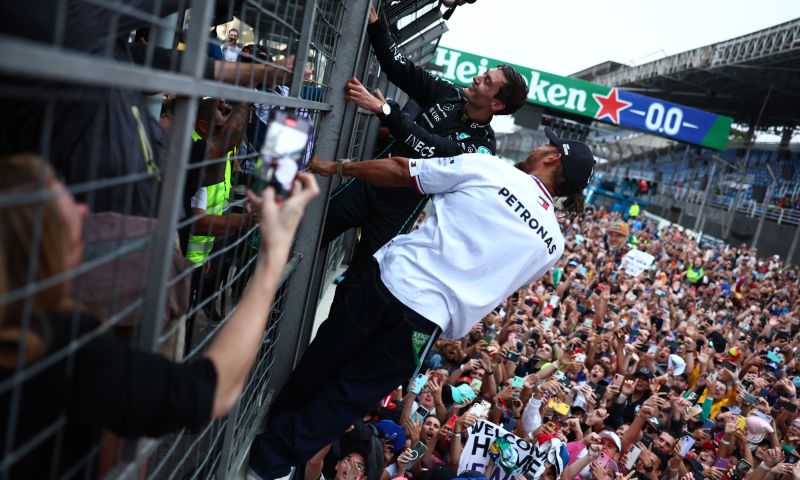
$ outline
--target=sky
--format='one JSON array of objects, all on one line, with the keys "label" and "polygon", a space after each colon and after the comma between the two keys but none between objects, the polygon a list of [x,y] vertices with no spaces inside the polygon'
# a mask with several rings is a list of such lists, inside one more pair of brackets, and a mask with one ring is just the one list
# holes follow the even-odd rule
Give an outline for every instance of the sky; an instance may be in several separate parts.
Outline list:
[{"label": "sky", "polygon": [[800,17],[800,0],[671,0],[667,2],[640,0],[477,0],[475,4],[459,6],[448,23],[449,31],[442,37],[440,45],[561,75],[568,75],[609,60],[634,66],[698,47],[730,39]]}]

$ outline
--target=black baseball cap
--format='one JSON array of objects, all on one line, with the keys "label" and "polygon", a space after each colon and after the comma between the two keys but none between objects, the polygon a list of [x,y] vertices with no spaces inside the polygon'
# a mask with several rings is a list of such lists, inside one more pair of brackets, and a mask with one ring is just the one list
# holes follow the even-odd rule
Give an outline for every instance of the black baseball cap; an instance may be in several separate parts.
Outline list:
[{"label": "black baseball cap", "polygon": [[593,173],[593,169],[596,162],[593,154],[589,146],[582,142],[576,140],[562,139],[551,127],[545,127],[544,131],[551,144],[556,146],[562,157],[563,172],[565,180],[559,190],[559,194],[568,195],[580,192],[588,185]]}]

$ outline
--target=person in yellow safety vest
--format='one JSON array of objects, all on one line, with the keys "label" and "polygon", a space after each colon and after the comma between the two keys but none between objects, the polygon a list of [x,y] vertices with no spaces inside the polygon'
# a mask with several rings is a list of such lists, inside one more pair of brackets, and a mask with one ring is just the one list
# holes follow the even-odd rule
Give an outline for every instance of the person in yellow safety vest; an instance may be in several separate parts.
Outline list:
[{"label": "person in yellow safety vest", "polygon": [[640,207],[637,202],[634,202],[630,207],[629,209],[628,216],[632,218],[634,218],[638,216],[640,212]]},{"label": "person in yellow safety vest", "polygon": [[685,274],[688,281],[693,284],[697,284],[699,282],[704,279],[705,273],[703,266],[703,258],[698,256],[689,266]]},{"label": "person in yellow safety vest", "polygon": [[216,99],[202,99],[191,140],[196,143],[202,141],[207,144],[205,159],[210,160],[217,159],[226,154],[223,181],[214,184],[198,187],[191,200],[191,217],[202,215],[194,224],[188,242],[186,257],[197,266],[203,265],[214,247],[215,238],[235,233],[244,227],[250,226],[253,222],[249,214],[233,214],[225,215],[225,208],[231,198],[231,178],[233,157],[241,140],[249,105],[241,102],[232,111],[228,110]]}]

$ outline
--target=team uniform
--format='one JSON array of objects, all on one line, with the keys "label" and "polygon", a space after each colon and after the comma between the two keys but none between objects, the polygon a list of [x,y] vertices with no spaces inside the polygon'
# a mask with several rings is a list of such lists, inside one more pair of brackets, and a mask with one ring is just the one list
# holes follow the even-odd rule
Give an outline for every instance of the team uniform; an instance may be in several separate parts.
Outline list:
[{"label": "team uniform", "polygon": [[421,228],[409,234],[396,237],[377,252],[368,274],[324,323],[275,402],[266,432],[255,439],[251,453],[251,467],[266,479],[286,475],[289,465],[301,465],[343,432],[377,400],[410,378],[437,337],[459,338],[513,292],[545,274],[563,254],[564,244],[551,196],[540,180],[491,155],[466,154],[455,157],[409,160],[409,171],[420,195],[433,195],[433,211]]},{"label": "team uniform", "polygon": [[[456,156],[465,153],[476,153],[494,154],[496,146],[494,132],[488,123],[475,122],[462,112],[467,101],[462,88],[432,75],[403,57],[396,45],[390,38],[382,22],[376,22],[368,26],[368,32],[375,54],[389,79],[412,98],[422,108],[414,119],[402,113],[399,105],[389,99],[392,112],[383,119],[396,141],[381,156],[400,156],[408,158],[426,158]],[[344,283],[338,287],[334,305],[338,304],[348,289],[355,285],[368,269],[375,251],[395,236],[409,231],[416,217],[426,204],[428,197],[410,189],[375,187],[355,178],[332,193],[323,236],[324,245],[351,228],[362,227],[361,238],[350,264]]]}]

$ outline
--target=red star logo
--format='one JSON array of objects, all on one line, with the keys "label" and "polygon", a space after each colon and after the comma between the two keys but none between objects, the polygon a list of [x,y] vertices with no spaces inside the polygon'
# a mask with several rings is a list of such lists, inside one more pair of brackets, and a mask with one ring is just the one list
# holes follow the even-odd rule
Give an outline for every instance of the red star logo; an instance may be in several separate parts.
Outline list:
[{"label": "red star logo", "polygon": [[624,110],[630,107],[633,103],[624,101],[618,99],[617,92],[617,88],[612,88],[607,97],[597,94],[591,94],[600,106],[600,108],[595,116],[595,119],[599,120],[606,116],[609,118],[612,123],[619,124],[619,113]]}]

